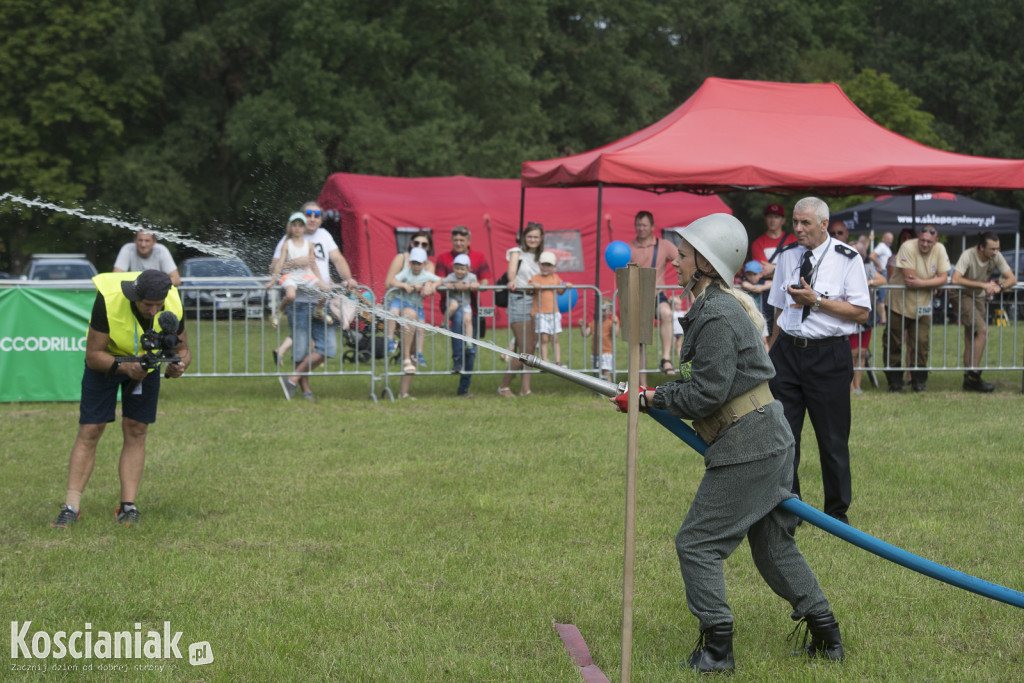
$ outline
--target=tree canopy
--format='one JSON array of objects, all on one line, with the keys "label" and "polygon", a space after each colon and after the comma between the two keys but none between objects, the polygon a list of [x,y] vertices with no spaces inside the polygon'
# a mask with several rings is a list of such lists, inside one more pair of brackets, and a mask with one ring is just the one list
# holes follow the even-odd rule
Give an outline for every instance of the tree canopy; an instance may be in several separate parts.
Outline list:
[{"label": "tree canopy", "polygon": [[[339,171],[403,176],[467,174],[488,177],[516,177],[522,162],[596,148],[654,122],[676,107],[709,76],[780,81],[837,81],[857,105],[879,123],[925,144],[963,153],[1010,158],[1024,157],[1024,59],[1009,27],[1022,23],[1024,0],[998,4],[905,0],[884,4],[855,0],[827,4],[780,0],[725,0],[711,5],[693,0],[377,0],[201,0],[185,4],[171,0],[6,0],[0,38],[0,191],[151,223],[205,240],[231,235],[278,235],[286,212],[317,193],[328,173]],[[0,208],[0,270],[15,269],[30,251],[87,251],[101,268],[109,267],[125,233],[5,200]],[[759,215],[764,196],[726,196],[741,219]],[[1000,201],[1023,205],[1015,192]]]}]

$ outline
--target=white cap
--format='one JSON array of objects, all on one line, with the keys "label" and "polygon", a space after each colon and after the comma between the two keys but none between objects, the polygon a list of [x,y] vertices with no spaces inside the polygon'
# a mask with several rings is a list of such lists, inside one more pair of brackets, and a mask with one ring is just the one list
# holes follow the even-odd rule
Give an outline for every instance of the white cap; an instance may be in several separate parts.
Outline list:
[{"label": "white cap", "polygon": [[409,260],[410,262],[423,263],[427,262],[428,258],[427,251],[420,247],[415,247],[410,251]]},{"label": "white cap", "polygon": [[553,252],[549,251],[544,251],[538,259],[538,263],[543,264],[557,265],[557,257]]},{"label": "white cap", "polygon": [[453,265],[463,265],[469,267],[471,264],[469,256],[466,254],[458,254],[453,261]]},{"label": "white cap", "polygon": [[288,224],[289,224],[295,221],[301,221],[304,225],[308,225],[307,220],[305,216],[302,212],[295,212],[289,217]]}]

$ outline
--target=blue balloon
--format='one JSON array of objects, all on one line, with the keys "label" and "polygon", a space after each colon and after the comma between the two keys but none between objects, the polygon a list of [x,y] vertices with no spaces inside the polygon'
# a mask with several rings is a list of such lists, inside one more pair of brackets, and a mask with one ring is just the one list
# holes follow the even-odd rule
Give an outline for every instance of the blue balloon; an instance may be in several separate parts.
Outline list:
[{"label": "blue balloon", "polygon": [[605,248],[604,257],[607,265],[613,270],[624,267],[631,261],[631,250],[628,244],[622,241],[613,241]]},{"label": "blue balloon", "polygon": [[574,288],[569,288],[564,292],[557,295],[558,308],[561,313],[567,313],[577,305],[579,293],[578,290]]}]

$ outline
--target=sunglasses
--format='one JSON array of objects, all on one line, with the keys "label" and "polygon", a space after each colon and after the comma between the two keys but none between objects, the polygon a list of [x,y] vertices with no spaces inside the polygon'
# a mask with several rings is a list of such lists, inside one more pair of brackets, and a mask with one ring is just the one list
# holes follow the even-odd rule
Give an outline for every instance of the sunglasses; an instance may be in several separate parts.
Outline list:
[{"label": "sunglasses", "polygon": [[305,215],[308,217],[320,217],[322,213],[321,210],[305,210]]},{"label": "sunglasses", "polygon": [[937,233],[936,229],[928,227],[920,229],[922,233],[928,233],[933,235],[937,234]]},{"label": "sunglasses", "polygon": [[468,236],[470,232],[464,231],[455,231],[451,232],[452,236]]},{"label": "sunglasses", "polygon": [[426,248],[430,245],[428,240],[412,240],[412,247],[421,247]]}]

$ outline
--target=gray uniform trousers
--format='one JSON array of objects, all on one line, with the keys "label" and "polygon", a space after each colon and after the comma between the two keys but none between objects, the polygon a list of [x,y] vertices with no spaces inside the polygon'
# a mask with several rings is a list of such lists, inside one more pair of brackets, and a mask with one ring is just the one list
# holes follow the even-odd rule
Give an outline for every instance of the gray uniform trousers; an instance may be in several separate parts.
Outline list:
[{"label": "gray uniform trousers", "polygon": [[758,460],[706,469],[688,513],[676,537],[676,546],[689,609],[699,619],[701,630],[720,624],[731,624],[733,619],[726,597],[723,563],[747,536],[756,568],[772,590],[791,604],[794,620],[812,614],[830,611],[830,606],[813,573],[797,546],[793,534],[797,521],[796,516],[777,506],[780,501],[791,498],[792,450],[786,451]]}]

